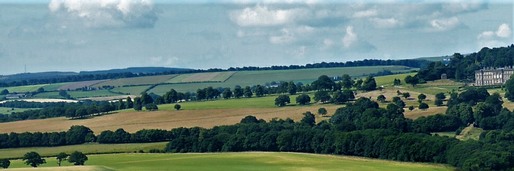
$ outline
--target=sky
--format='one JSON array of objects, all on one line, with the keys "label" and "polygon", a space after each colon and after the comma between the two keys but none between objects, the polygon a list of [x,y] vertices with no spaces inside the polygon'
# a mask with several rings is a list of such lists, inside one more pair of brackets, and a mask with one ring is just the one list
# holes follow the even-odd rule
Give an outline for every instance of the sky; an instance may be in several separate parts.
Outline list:
[{"label": "sky", "polygon": [[395,0],[350,1],[312,0],[266,0],[262,1],[242,0],[195,0],[191,1],[139,0],[0,0],[0,75],[23,73],[27,67],[27,72],[58,71],[86,71],[119,68],[150,66],[206,69],[248,66],[297,65],[318,62],[340,62],[365,59],[401,59],[451,55],[455,53],[468,53],[478,51],[484,47],[496,47],[507,46],[514,43],[513,28],[514,5],[512,1],[479,0],[419,1]]}]

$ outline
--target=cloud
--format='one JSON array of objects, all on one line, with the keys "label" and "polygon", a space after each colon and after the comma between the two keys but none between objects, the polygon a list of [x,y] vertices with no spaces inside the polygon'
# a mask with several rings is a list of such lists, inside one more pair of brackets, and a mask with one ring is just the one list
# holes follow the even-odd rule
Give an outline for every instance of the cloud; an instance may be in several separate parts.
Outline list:
[{"label": "cloud", "polygon": [[353,26],[348,26],[346,29],[346,33],[342,40],[344,48],[348,48],[354,44],[358,41],[358,37],[356,33],[353,30]]},{"label": "cloud", "polygon": [[297,20],[299,20],[307,15],[308,11],[301,9],[297,8],[289,9],[271,9],[266,6],[261,5],[257,5],[254,7],[248,7],[241,10],[234,11],[230,13],[230,19],[240,26],[246,27],[257,26],[273,26],[286,24],[293,23]]},{"label": "cloud", "polygon": [[65,22],[74,21],[82,22],[86,27],[93,28],[115,28],[119,27],[140,28],[152,28],[157,20],[158,18],[157,13],[153,6],[153,2],[150,0],[78,0],[53,0],[49,3],[48,7],[52,14],[58,17],[63,17]]},{"label": "cloud", "polygon": [[510,28],[508,24],[504,23],[500,25],[496,31],[485,31],[479,34],[477,37],[478,44],[480,48],[483,47],[495,47],[508,45],[509,43],[512,39],[511,35],[512,33]]},{"label": "cloud", "polygon": [[430,25],[434,32],[435,31],[445,31],[454,29],[461,25],[461,23],[457,17],[452,17],[450,18],[434,19],[430,21]]},{"label": "cloud", "polygon": [[370,20],[373,24],[375,27],[380,28],[395,28],[402,25],[402,22],[395,18],[371,18]]},{"label": "cloud", "polygon": [[168,57],[157,56],[153,57],[150,57],[150,61],[153,65],[160,66],[172,66],[176,64],[179,59],[176,57]]},{"label": "cloud", "polygon": [[501,24],[496,32],[496,35],[499,37],[504,38],[508,38],[510,37],[512,32],[511,31],[510,27],[505,23]]},{"label": "cloud", "polygon": [[373,9],[368,9],[370,10],[359,11],[354,13],[353,16],[355,18],[364,18],[377,16],[378,14],[377,10]]},{"label": "cloud", "polygon": [[281,35],[275,36],[271,36],[269,39],[270,43],[275,44],[286,44],[291,42],[295,40],[295,37],[293,33],[287,29],[282,29],[281,31]]},{"label": "cloud", "polygon": [[442,8],[444,12],[447,12],[455,14],[456,13],[460,13],[475,12],[479,10],[486,9],[488,4],[483,1],[479,0],[457,0],[452,2],[443,4]]}]

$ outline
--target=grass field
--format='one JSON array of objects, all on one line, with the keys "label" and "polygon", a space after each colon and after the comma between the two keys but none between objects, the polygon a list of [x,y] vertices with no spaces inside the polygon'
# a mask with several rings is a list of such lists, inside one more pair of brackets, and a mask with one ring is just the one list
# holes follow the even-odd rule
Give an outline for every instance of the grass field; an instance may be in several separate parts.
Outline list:
[{"label": "grass field", "polygon": [[165,82],[170,83],[186,83],[205,82],[223,82],[230,78],[235,72],[208,72],[204,73],[198,73],[186,74],[182,74],[167,81]]},{"label": "grass field", "polygon": [[[115,154],[93,155],[88,156],[89,160],[85,164],[89,166],[95,166],[100,170],[157,170],[196,170],[213,171],[252,170],[262,170],[266,171],[271,170],[295,171],[302,170],[323,170],[327,171],[334,170],[362,171],[375,170],[387,171],[406,170],[426,171],[439,170],[453,170],[453,168],[443,165],[417,163],[399,162],[356,157],[328,155],[297,153],[259,152],[243,152],[241,153],[203,153],[167,154],[149,154],[145,153],[129,154]],[[12,168],[27,168],[27,170],[35,170],[27,167],[21,160],[16,160],[11,162]],[[48,158],[47,163],[42,167],[55,167],[57,164],[55,158]],[[71,165],[66,162],[66,165]],[[51,168],[58,170],[58,168]]]},{"label": "grass field", "polygon": [[33,85],[21,86],[12,87],[0,88],[0,90],[6,89],[11,93],[16,93],[33,92],[37,91],[40,88],[48,85],[50,84],[41,84],[37,85]]},{"label": "grass field", "polygon": [[[166,84],[157,86],[149,91],[160,95],[164,94],[172,88],[180,92],[196,92],[197,89],[201,88],[205,88],[210,86],[215,87],[228,87],[233,89],[237,85],[241,86],[262,85],[275,81],[277,82],[282,81],[292,81],[297,82],[310,83],[315,80],[321,75],[336,76],[340,76],[344,74],[348,74],[353,77],[360,77],[367,74],[376,73],[380,71],[387,70],[394,72],[407,72],[413,69],[403,66],[372,66],[370,67],[352,67],[330,68],[301,69],[293,70],[284,70],[262,71],[240,71],[233,74],[230,78],[223,82],[212,82],[180,84]],[[182,76],[179,76],[173,79],[178,79]]]},{"label": "grass field", "polygon": [[143,77],[127,78],[116,79],[104,82],[94,85],[96,87],[108,86],[121,87],[125,86],[144,85],[150,85],[162,83],[167,81],[178,75],[159,75],[157,76],[147,76]]},{"label": "grass field", "polygon": [[393,75],[381,76],[375,77],[375,80],[377,84],[377,86],[392,87],[393,85],[394,79],[400,79],[402,83],[406,84],[404,82],[405,77],[409,75],[413,76],[417,73],[406,73],[404,74],[397,74]]},{"label": "grass field", "polygon": [[109,80],[92,80],[90,81],[85,81],[75,82],[67,84],[64,85],[58,88],[58,90],[71,90],[71,91],[85,87],[89,87]]},{"label": "grass field", "polygon": [[61,152],[65,152],[69,154],[74,151],[80,151],[87,154],[117,153],[130,153],[141,150],[147,152],[152,149],[157,149],[161,150],[165,148],[167,142],[157,142],[155,143],[139,143],[117,144],[100,144],[94,143],[77,145],[73,145],[53,147],[34,147],[18,148],[0,149],[0,158],[21,158],[26,153],[32,151],[38,152],[42,156],[54,156]]},{"label": "grass field", "polygon": [[68,91],[68,93],[71,97],[76,98],[80,98],[95,97],[99,97],[114,96],[118,96],[121,94],[114,93],[108,90],[96,90],[94,91]]},{"label": "grass field", "polygon": [[67,82],[65,83],[56,83],[50,84],[43,86],[44,90],[47,91],[56,91],[61,87],[68,84],[71,84],[71,82]]},{"label": "grass field", "polygon": [[139,95],[144,91],[150,87],[150,86],[145,85],[147,86],[136,86],[120,87],[116,87],[110,90],[111,92],[115,92],[125,94],[135,95]]},{"label": "grass field", "polygon": [[59,92],[45,92],[43,93],[39,93],[33,96],[33,98],[41,98],[56,99],[60,99],[65,98],[61,96],[60,97]]},{"label": "grass field", "polygon": [[29,108],[14,108],[0,107],[0,114],[11,114],[13,112],[23,112],[23,111],[36,109],[38,108],[27,109]]}]

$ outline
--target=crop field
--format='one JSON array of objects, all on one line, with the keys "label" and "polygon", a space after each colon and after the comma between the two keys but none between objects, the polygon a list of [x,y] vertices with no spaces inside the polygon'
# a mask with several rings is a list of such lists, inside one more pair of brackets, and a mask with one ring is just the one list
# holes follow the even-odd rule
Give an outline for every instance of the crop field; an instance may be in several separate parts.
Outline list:
[{"label": "crop field", "polygon": [[[333,170],[363,171],[374,170],[390,171],[403,170],[429,171],[436,170],[453,170],[453,168],[443,165],[416,163],[400,162],[348,156],[325,155],[298,153],[270,152],[242,152],[238,153],[191,153],[177,154],[173,153],[161,154],[136,153],[130,154],[115,154],[89,155],[86,165],[96,170],[162,170],[195,170],[218,171],[245,170],[264,170],[262,171],[275,170],[293,171],[302,170],[324,170],[328,171]],[[66,167],[60,168],[56,168],[57,164],[55,158],[47,158],[47,164],[41,166],[54,170],[71,169]],[[23,164],[22,160],[15,160],[11,162],[12,168],[25,168],[28,170],[35,170]],[[67,167],[76,168],[76,166],[70,166],[69,162],[65,162]]]},{"label": "crop field", "polygon": [[206,72],[204,73],[203,73],[182,74],[167,81],[167,83],[189,83],[208,82],[223,82],[230,78],[235,72]]},{"label": "crop field", "polygon": [[95,90],[93,91],[69,91],[67,92],[71,97],[76,98],[80,98],[95,97],[99,97],[114,96],[118,96],[121,94],[114,93],[108,90]]},{"label": "crop field", "polygon": [[32,151],[38,152],[42,156],[54,156],[61,152],[65,152],[69,154],[74,151],[80,151],[87,154],[94,154],[117,153],[130,153],[141,150],[147,152],[152,149],[164,149],[167,143],[168,142],[157,142],[155,143],[138,143],[116,144],[105,144],[91,143],[76,145],[72,145],[52,147],[32,147],[16,148],[0,149],[0,158],[21,158],[26,153]]},{"label": "crop field", "polygon": [[87,81],[75,82],[67,84],[64,85],[58,88],[58,90],[75,90],[80,88],[94,86],[92,85],[98,84],[109,80],[93,80],[91,81]]},{"label": "crop field", "polygon": [[128,78],[124,78],[111,80],[97,84],[96,83],[95,87],[109,86],[120,87],[126,86],[143,85],[150,85],[162,83],[167,81],[178,75],[159,75],[157,76],[148,76],[142,77]]},{"label": "crop field", "polygon": [[[88,119],[71,120],[63,117],[35,120],[28,120],[12,122],[0,123],[0,133],[19,132],[37,132],[35,131],[46,132],[63,131],[67,130],[73,125],[83,125],[89,127],[97,134],[105,130],[114,130],[122,128],[129,132],[135,132],[142,129],[165,129],[167,130],[180,127],[199,127],[210,128],[221,125],[230,125],[239,123],[242,118],[249,115],[253,115],[260,119],[269,120],[276,118],[286,119],[290,118],[298,122],[303,117],[303,113],[310,111],[315,114],[319,108],[323,107],[327,109],[329,115],[333,114],[337,108],[342,107],[337,105],[324,105],[296,106],[265,108],[243,108],[219,109],[189,110],[187,104],[182,103],[184,110],[176,111],[175,110],[169,111],[164,110],[150,112],[144,111],[137,112],[130,109],[107,115],[100,116]],[[316,122],[330,118],[328,117],[323,117],[316,114]],[[40,125],[36,128],[32,125]]]},{"label": "crop field", "polygon": [[[385,70],[389,70],[393,72],[409,72],[412,68],[401,66],[372,66],[370,67],[352,67],[330,68],[299,69],[295,70],[284,70],[262,71],[240,71],[233,74],[230,78],[223,82],[212,82],[180,84],[166,84],[157,86],[149,91],[160,95],[164,94],[172,88],[180,92],[196,92],[197,89],[201,88],[205,88],[210,86],[215,87],[228,87],[233,89],[237,85],[241,86],[264,85],[265,83],[284,81],[292,81],[297,82],[310,83],[315,80],[321,75],[336,76],[340,76],[344,74],[348,74],[353,77],[361,77],[365,75]],[[173,79],[177,79],[181,76],[179,76]]]}]

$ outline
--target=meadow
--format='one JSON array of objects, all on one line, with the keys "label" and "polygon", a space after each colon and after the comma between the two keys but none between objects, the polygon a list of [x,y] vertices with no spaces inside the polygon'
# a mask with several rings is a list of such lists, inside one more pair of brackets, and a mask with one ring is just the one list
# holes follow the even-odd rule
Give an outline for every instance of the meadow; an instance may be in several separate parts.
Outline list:
[{"label": "meadow", "polygon": [[[285,171],[310,170],[322,170],[329,171],[333,170],[366,171],[378,170],[387,171],[406,170],[427,171],[438,171],[453,170],[454,168],[443,165],[418,163],[399,162],[357,157],[328,155],[297,153],[275,152],[243,152],[239,153],[213,153],[157,154],[140,153],[124,154],[115,154],[89,155],[86,164],[96,170],[165,170],[202,170],[206,171],[259,170],[281,170]],[[47,158],[47,164],[41,166],[42,168],[47,167],[52,170],[71,169],[66,167],[60,168],[56,168],[57,164],[55,158]],[[35,170],[23,164],[22,160],[13,160],[10,168],[24,168],[27,170]],[[69,162],[64,162],[66,166],[77,168],[75,166],[70,166]]]},{"label": "meadow", "polygon": [[241,86],[264,85],[267,83],[283,81],[288,81],[301,82],[305,84],[310,84],[320,76],[322,75],[335,76],[340,76],[344,74],[348,74],[353,77],[361,77],[370,74],[386,70],[389,70],[393,72],[407,72],[413,69],[412,68],[401,66],[371,66],[367,67],[351,67],[329,68],[300,69],[292,70],[276,70],[254,71],[242,71],[236,72],[224,82],[208,82],[167,84],[159,85],[149,91],[160,95],[164,94],[172,88],[180,92],[196,92],[197,89],[211,86],[215,88],[220,87],[228,87],[232,89],[237,85]]},{"label": "meadow", "polygon": [[4,107],[0,107],[0,114],[11,114],[13,112],[22,112],[27,110],[38,109],[36,108],[12,108]]},{"label": "meadow", "polygon": [[162,83],[167,81],[177,76],[178,75],[159,75],[157,76],[146,76],[142,77],[126,78],[115,79],[107,81],[94,85],[96,87],[108,86],[119,87],[127,86],[142,85],[150,85]]}]

